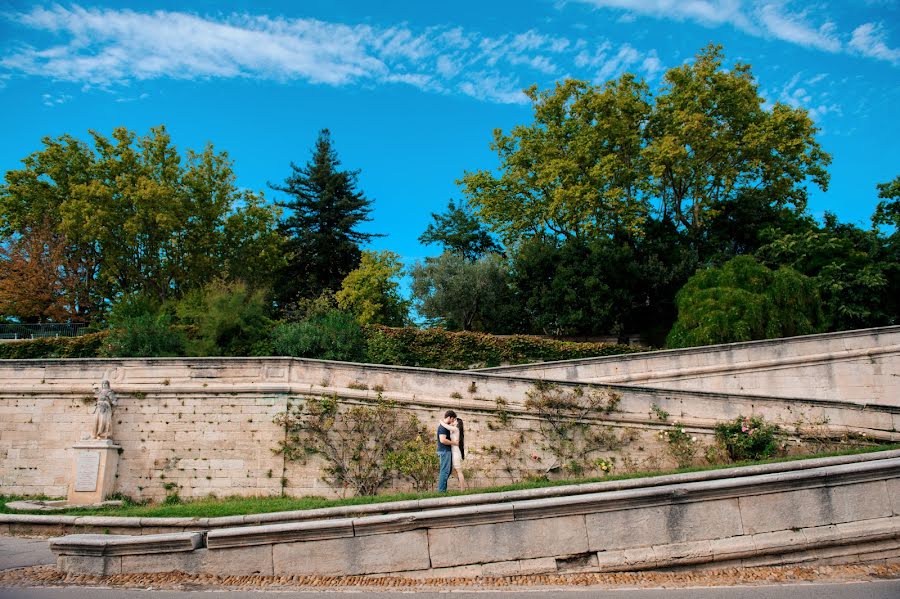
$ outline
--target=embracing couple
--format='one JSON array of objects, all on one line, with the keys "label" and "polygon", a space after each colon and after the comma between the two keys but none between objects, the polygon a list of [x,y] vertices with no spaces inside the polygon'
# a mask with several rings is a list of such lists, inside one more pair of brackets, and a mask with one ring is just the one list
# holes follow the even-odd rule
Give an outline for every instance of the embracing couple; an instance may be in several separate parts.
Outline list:
[{"label": "embracing couple", "polygon": [[440,466],[438,486],[438,492],[447,492],[447,483],[451,473],[451,468],[457,474],[461,490],[465,490],[465,480],[462,469],[462,461],[465,457],[464,438],[464,425],[462,419],[458,419],[454,411],[448,409],[438,424],[437,433],[437,451],[440,462]]}]

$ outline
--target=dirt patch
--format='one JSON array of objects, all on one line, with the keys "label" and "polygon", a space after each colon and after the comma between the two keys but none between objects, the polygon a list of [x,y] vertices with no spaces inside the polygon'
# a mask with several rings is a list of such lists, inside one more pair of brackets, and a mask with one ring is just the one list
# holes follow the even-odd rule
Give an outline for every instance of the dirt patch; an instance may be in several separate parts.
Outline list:
[{"label": "dirt patch", "polygon": [[0,572],[0,587],[69,586],[128,588],[148,588],[182,590],[246,589],[289,590],[332,588],[365,589],[375,590],[392,588],[411,589],[455,588],[488,589],[516,587],[565,587],[632,588],[738,586],[780,583],[869,581],[887,579],[900,579],[900,564],[884,565],[841,565],[810,567],[779,567],[735,568],[697,572],[668,572],[656,571],[617,573],[584,573],[565,575],[534,575],[497,578],[446,578],[423,580],[384,576],[321,577],[317,576],[244,576],[224,577],[180,573],[115,575],[105,577],[68,575],[57,572],[54,566],[40,566]]}]

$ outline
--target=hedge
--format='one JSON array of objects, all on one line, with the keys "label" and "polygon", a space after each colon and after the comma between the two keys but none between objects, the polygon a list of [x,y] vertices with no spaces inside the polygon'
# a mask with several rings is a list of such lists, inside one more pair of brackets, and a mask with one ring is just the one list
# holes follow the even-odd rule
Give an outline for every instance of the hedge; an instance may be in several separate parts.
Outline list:
[{"label": "hedge", "polygon": [[646,349],[626,345],[601,343],[569,342],[524,335],[502,336],[470,332],[451,332],[439,329],[392,328],[377,326],[371,326],[366,329],[368,340],[368,359],[373,363],[448,369],[462,369],[603,356],[640,352]]},{"label": "hedge", "polygon": [[[524,335],[500,336],[469,332],[451,332],[439,329],[394,328],[379,326],[364,327],[366,347],[366,361],[372,363],[447,369],[461,369],[613,355],[645,351],[644,349],[625,345],[602,343],[569,342]],[[99,357],[109,331],[73,337],[44,338],[25,341],[0,343],[0,359],[59,358]]]},{"label": "hedge", "polygon": [[0,343],[0,359],[30,359],[53,358],[87,358],[98,357],[103,343],[109,334],[107,330],[95,333],[87,334],[74,337],[63,337],[41,338],[29,340],[5,342]]}]

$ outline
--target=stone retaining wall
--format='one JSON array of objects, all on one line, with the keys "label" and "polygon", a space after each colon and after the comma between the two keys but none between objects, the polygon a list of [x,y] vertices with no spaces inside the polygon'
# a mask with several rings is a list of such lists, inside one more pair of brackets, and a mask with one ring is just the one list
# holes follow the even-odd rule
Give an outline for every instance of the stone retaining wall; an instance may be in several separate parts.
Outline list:
[{"label": "stone retaining wall", "polygon": [[837,400],[861,403],[876,403],[900,406],[900,326],[894,326],[773,340],[758,341],[607,357],[483,369],[481,372],[557,380],[636,385],[670,389],[683,389]]},{"label": "stone retaining wall", "polygon": [[895,561],[900,557],[900,459],[894,453],[849,463],[733,478],[653,484],[628,489],[540,498],[520,498],[488,504],[258,526],[136,537],[105,535],[74,535],[50,540],[61,570],[74,574],[105,574],[179,571],[225,575],[393,575],[418,577],[461,576],[496,576],[585,571],[621,571],[657,568],[694,568],[769,564]]},{"label": "stone retaining wall", "polygon": [[[285,434],[272,420],[289,402],[308,395],[336,395],[343,403],[374,402],[379,396],[393,401],[431,427],[445,408],[453,408],[466,419],[469,481],[479,486],[509,483],[508,464],[499,463],[489,447],[511,448],[518,438],[527,440],[513,455],[540,470],[546,456],[535,433],[540,424],[524,404],[536,381],[509,376],[281,358],[225,359],[0,360],[0,494],[65,496],[72,465],[72,446],[90,428],[93,387],[106,375],[121,400],[114,416],[113,437],[122,447],[116,491],[138,499],[160,499],[175,488],[183,498],[213,495],[280,495],[282,478],[287,480],[287,494],[335,496],[341,493],[320,480],[321,463],[314,459],[305,464],[287,464],[272,451]],[[616,411],[590,420],[629,434],[630,446],[604,457],[631,460],[634,465],[673,466],[655,434],[672,423],[660,421],[652,406],[662,409],[703,442],[710,442],[715,423],[742,415],[757,414],[791,428],[796,424],[816,426],[820,435],[864,434],[875,440],[900,440],[900,407],[872,405],[860,406],[838,401],[790,400],[770,397],[609,385],[607,389],[621,397]],[[582,385],[563,381],[562,386],[573,390]],[[497,400],[506,401],[500,418]]]}]

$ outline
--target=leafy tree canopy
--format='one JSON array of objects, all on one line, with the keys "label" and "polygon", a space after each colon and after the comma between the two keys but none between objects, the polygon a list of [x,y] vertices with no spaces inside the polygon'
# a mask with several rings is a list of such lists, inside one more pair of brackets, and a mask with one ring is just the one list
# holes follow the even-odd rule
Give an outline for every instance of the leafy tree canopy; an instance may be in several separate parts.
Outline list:
[{"label": "leafy tree canopy", "polygon": [[500,247],[485,228],[482,223],[467,204],[462,201],[458,206],[451,200],[448,204],[447,212],[443,214],[432,213],[433,221],[419,238],[420,243],[427,244],[440,244],[445,250],[461,255],[468,260],[473,261],[488,253],[500,251]]},{"label": "leafy tree canopy", "polygon": [[358,322],[363,325],[370,324],[379,324],[398,327],[408,323],[409,302],[400,295],[398,279],[402,273],[403,267],[398,254],[388,251],[377,252],[363,251],[360,266],[348,274],[335,296],[339,308],[355,315]]}]

